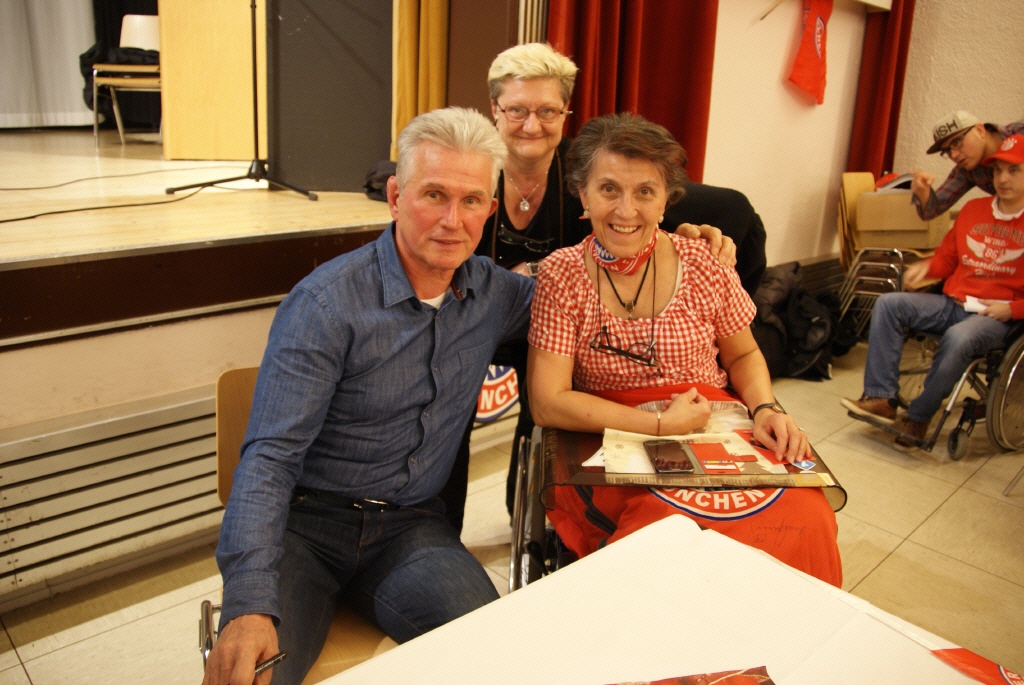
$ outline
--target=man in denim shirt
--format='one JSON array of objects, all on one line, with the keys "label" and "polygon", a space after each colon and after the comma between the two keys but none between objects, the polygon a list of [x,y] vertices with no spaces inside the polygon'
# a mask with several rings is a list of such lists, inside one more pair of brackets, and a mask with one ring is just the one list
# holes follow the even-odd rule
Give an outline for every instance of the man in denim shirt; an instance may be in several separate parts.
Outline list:
[{"label": "man in denim shirt", "polygon": [[494,190],[507,150],[492,124],[475,111],[449,107],[416,117],[401,133],[396,176],[387,181],[387,197],[394,222],[375,242],[326,263],[297,285],[278,308],[259,375],[249,424],[216,555],[224,580],[221,633],[206,667],[204,685],[253,682],[255,664],[284,649],[289,657],[275,667],[275,683],[299,683],[319,654],[338,600],[350,601],[397,641],[403,642],[498,598],[494,585],[445,518],[437,495],[447,478],[467,417],[475,403],[488,365],[498,344],[527,334],[533,281],[473,255],[486,219],[495,210]]}]

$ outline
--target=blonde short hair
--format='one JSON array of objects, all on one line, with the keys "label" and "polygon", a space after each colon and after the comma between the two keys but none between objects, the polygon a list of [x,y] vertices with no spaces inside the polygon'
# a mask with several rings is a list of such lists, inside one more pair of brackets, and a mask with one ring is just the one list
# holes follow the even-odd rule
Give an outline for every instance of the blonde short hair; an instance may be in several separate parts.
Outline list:
[{"label": "blonde short hair", "polygon": [[491,195],[496,191],[498,178],[507,158],[507,148],[493,124],[476,110],[459,107],[450,107],[431,111],[417,116],[409,122],[398,137],[398,156],[395,175],[400,188],[404,188],[410,174],[416,150],[424,143],[433,143],[457,152],[481,154],[489,158],[492,166]]},{"label": "blonde short hair", "polygon": [[578,68],[573,61],[555,50],[548,43],[529,43],[514,46],[503,51],[493,60],[488,73],[488,86],[490,99],[496,101],[503,91],[504,81],[511,79],[526,80],[544,78],[554,78],[558,80],[562,98],[565,103],[570,101]]}]

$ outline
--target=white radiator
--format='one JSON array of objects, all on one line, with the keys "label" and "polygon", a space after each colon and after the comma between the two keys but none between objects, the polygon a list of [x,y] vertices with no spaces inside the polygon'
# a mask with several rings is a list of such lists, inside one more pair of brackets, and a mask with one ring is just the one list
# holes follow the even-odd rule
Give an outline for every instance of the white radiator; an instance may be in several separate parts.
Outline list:
[{"label": "white radiator", "polygon": [[[62,589],[107,576],[172,553],[184,547],[214,542],[224,511],[216,495],[215,431],[213,385],[60,418],[0,430],[0,502],[3,522],[0,534],[0,613],[43,599]],[[518,405],[495,422],[477,425],[472,436],[471,453],[512,440],[518,413]]]},{"label": "white radiator", "polygon": [[185,541],[214,540],[223,511],[215,492],[214,419],[213,386],[209,386],[0,431],[0,501],[3,521],[0,542],[0,610],[6,610],[50,596],[60,585],[73,585],[76,577],[111,575],[136,560],[178,547]]}]

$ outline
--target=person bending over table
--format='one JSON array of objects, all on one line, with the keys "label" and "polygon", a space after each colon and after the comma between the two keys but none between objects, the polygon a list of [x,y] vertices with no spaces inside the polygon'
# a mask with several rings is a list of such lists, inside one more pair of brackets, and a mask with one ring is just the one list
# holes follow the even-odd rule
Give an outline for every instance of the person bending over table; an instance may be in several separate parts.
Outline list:
[{"label": "person bending over table", "polygon": [[[678,198],[683,187],[682,149],[666,129],[633,114],[600,116],[585,125],[569,149],[566,162],[568,182],[580,198],[594,230],[580,245],[558,250],[540,264],[531,313],[528,385],[534,418],[538,425],[594,433],[610,428],[653,435],[683,434],[708,424],[711,401],[737,398],[752,411],[754,437],[781,458],[794,463],[812,454],[807,437],[774,400],[767,366],[749,329],[756,310],[734,271],[717,263],[704,242],[683,239],[658,228],[666,206]],[[835,515],[819,488],[751,489],[705,494],[685,488],[603,487],[554,487],[555,508],[548,515],[564,544],[581,557],[653,521],[680,513],[838,587],[842,580]]]},{"label": "person bending over table", "polygon": [[[486,223],[476,254],[492,258],[497,264],[521,274],[535,276],[537,263],[556,249],[577,244],[591,232],[589,222],[581,218],[582,207],[565,183],[564,159],[569,143],[563,132],[578,68],[573,61],[544,43],[528,43],[508,48],[495,57],[488,71],[488,90],[494,123],[510,153],[497,185],[498,208]],[[746,197],[737,191],[692,183],[693,193],[668,211],[674,231],[691,238],[703,238],[710,243],[712,253],[726,266],[735,266],[752,296],[764,273],[764,228]],[[526,343],[524,339],[501,347],[493,363],[515,368],[519,387],[520,408],[506,490],[506,505],[511,514],[515,479],[516,452],[520,437],[530,435],[533,427],[526,388]],[[452,476],[442,495],[452,524],[461,529],[468,477],[470,437],[476,412],[469,419]],[[721,218],[726,224],[712,225]],[[738,244],[744,251],[737,255]]]},{"label": "person bending over table", "polygon": [[[479,112],[453,107],[417,116],[400,134],[397,174],[387,181],[387,198],[394,222],[376,241],[324,264],[296,286],[278,308],[258,377],[247,433],[215,554],[224,580],[220,635],[207,662],[203,685],[254,683],[254,665],[284,649],[289,657],[274,668],[274,683],[299,683],[320,652],[339,601],[348,600],[398,642],[404,642],[498,598],[493,582],[447,521],[438,494],[449,473],[467,415],[476,402],[482,378],[499,343],[526,335],[533,282],[473,255],[483,224],[494,208],[495,183],[508,151],[493,127]],[[265,672],[255,682],[266,685],[271,677]]]}]

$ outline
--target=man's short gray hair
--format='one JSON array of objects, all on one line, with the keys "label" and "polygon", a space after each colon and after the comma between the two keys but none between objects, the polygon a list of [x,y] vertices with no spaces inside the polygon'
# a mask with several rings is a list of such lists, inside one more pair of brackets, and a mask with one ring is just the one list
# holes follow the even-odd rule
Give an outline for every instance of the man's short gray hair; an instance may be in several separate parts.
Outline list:
[{"label": "man's short gray hair", "polygon": [[489,158],[492,164],[491,195],[496,191],[499,174],[504,166],[508,153],[507,148],[493,124],[476,110],[459,107],[450,107],[421,114],[409,122],[398,137],[398,154],[396,176],[399,188],[404,188],[412,167],[416,150],[424,143],[433,143],[454,151],[481,154]]},{"label": "man's short gray hair", "polygon": [[578,68],[576,64],[569,58],[555,50],[548,43],[527,43],[509,48],[502,52],[493,60],[488,73],[488,87],[491,100],[497,101],[503,91],[504,81],[511,79],[528,80],[542,78],[554,78],[558,80],[561,95],[565,104],[570,101]]}]

